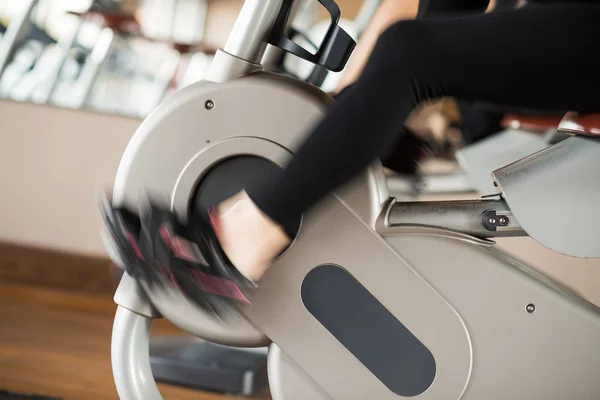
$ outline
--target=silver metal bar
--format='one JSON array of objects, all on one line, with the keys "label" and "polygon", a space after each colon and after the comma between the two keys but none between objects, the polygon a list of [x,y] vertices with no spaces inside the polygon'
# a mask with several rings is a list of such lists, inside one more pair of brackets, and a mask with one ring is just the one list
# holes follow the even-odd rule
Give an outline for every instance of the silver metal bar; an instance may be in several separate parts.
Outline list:
[{"label": "silver metal bar", "polygon": [[124,272],[114,297],[114,300],[118,307],[114,320],[111,345],[111,358],[114,381],[120,400],[162,400],[151,370],[149,354],[149,341],[153,320],[161,315],[155,310],[135,279]]},{"label": "silver metal bar", "polygon": [[75,88],[74,105],[77,108],[85,106],[88,102],[91,96],[92,91],[101,70],[109,56],[116,42],[116,36],[114,31],[109,28],[103,28],[92,51],[85,64]]},{"label": "silver metal bar", "polygon": [[51,75],[51,83],[43,98],[40,99],[41,102],[46,103],[50,101],[54,95],[60,79],[60,75],[71,50],[77,41],[83,23],[83,19],[78,19],[78,21],[73,32],[66,34],[64,38],[60,38],[57,44],[61,50],[60,59]]},{"label": "silver metal bar", "polygon": [[246,0],[224,48],[217,51],[207,75],[207,80],[219,83],[223,83],[262,69],[261,63],[267,47],[267,41],[282,6],[284,0]]},{"label": "silver metal bar", "polygon": [[114,320],[111,347],[111,358],[114,381],[120,400],[163,400],[152,374],[149,356],[149,340],[153,319],[143,316],[119,305]]},{"label": "silver metal bar", "polygon": [[30,17],[38,1],[39,0],[24,0],[21,12],[14,16],[9,24],[5,33],[0,42],[0,78],[5,70],[9,59],[19,39],[30,24]]},{"label": "silver metal bar", "polygon": [[172,51],[166,54],[159,71],[155,79],[156,84],[161,95],[158,96],[156,105],[160,104],[166,96],[168,92],[171,82],[177,71],[181,62],[182,56],[179,52]]},{"label": "silver metal bar", "polygon": [[35,61],[32,68],[21,77],[20,77],[15,86],[10,92],[10,97],[15,100],[20,101],[35,101],[34,96],[35,92],[43,81],[46,80],[55,62],[54,60],[55,48],[52,44],[45,47],[40,56]]},{"label": "silver metal bar", "polygon": [[35,65],[43,53],[44,49],[41,43],[37,41],[29,41],[15,50],[15,52],[10,64],[6,68],[0,80],[0,96],[3,97],[10,96],[13,91],[19,84],[22,79]]},{"label": "silver metal bar", "polygon": [[251,63],[258,64],[262,59],[269,36],[283,3],[283,0],[245,0],[243,6],[224,48],[225,52]]},{"label": "silver metal bar", "polygon": [[170,1],[164,3],[170,3],[169,6],[170,19],[169,22],[168,37],[171,39],[175,40],[175,30],[177,19],[177,14],[179,1],[177,0],[168,0]]},{"label": "silver metal bar", "polygon": [[[207,18],[208,14],[208,5],[207,0],[197,0],[196,5],[197,3],[199,19],[198,24],[195,28],[194,36],[197,42],[204,40],[205,36]],[[200,33],[199,37],[196,36],[198,32]]]},{"label": "silver metal bar", "polygon": [[387,234],[393,234],[394,229],[398,227],[398,233],[403,232],[405,227],[414,226],[440,228],[471,235],[480,238],[528,236],[514,218],[508,206],[504,200],[467,200],[465,201],[403,202],[395,202],[389,209],[386,219]]},{"label": "silver metal bar", "polygon": [[267,45],[263,58],[261,61],[262,66],[264,71],[271,72],[275,71],[275,67],[278,61],[284,52],[284,50],[272,45]]}]

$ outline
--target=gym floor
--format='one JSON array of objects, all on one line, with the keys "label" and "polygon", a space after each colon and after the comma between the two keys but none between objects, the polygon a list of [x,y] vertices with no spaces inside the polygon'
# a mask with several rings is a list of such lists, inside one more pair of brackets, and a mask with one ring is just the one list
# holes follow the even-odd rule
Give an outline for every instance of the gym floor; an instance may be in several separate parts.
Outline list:
[{"label": "gym floor", "polygon": [[[118,399],[113,383],[110,362],[110,339],[115,306],[110,296],[102,294],[84,294],[73,291],[64,291],[23,284],[12,284],[0,282],[0,390],[5,390],[59,397],[63,400],[105,400]],[[167,400],[231,400],[231,397],[204,393],[167,386],[161,386],[161,392]],[[152,330],[157,334],[182,334],[179,330],[165,321],[159,321]],[[269,399],[267,395],[259,399]]]}]

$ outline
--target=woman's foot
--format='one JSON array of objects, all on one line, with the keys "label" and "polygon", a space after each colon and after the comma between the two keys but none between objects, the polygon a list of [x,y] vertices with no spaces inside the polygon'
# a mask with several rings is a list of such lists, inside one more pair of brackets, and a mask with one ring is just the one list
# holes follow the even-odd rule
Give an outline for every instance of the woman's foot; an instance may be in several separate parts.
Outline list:
[{"label": "woman's foot", "polygon": [[144,283],[147,290],[153,290],[156,286],[170,283],[204,309],[222,318],[239,302],[249,303],[248,296],[266,271],[275,257],[288,245],[290,240],[281,228],[262,213],[246,194],[242,192],[202,215],[192,215],[187,225],[180,224],[174,214],[148,201],[148,206],[141,210],[138,217],[122,209],[114,208],[106,198],[100,203],[110,242],[130,275]]},{"label": "woman's foot", "polygon": [[246,278],[254,282],[259,282],[273,261],[289,244],[290,240],[283,228],[262,212],[245,192],[241,192],[221,203],[211,214],[211,218],[222,248],[231,262],[240,272]]}]

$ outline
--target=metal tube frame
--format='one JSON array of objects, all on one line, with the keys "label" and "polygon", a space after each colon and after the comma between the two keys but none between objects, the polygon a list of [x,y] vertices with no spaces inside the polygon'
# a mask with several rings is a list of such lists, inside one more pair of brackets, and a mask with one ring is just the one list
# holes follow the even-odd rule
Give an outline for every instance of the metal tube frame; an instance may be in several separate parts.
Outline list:
[{"label": "metal tube frame", "polygon": [[416,202],[398,202],[394,199],[381,216],[385,219],[383,224],[377,224],[377,227],[385,226],[385,232],[378,232],[385,236],[403,233],[407,227],[412,227],[416,226],[447,230],[472,236],[481,239],[487,239],[495,237],[511,237],[528,236],[517,222],[503,198],[491,200],[428,201]]},{"label": "metal tube frame", "polygon": [[60,59],[55,68],[50,79],[51,82],[49,87],[40,101],[43,103],[49,103],[53,97],[59,84],[62,71],[67,60],[71,50],[77,42],[83,23],[83,19],[78,19],[74,31],[63,38],[59,39],[57,44],[61,50]]},{"label": "metal tube frame", "polygon": [[118,306],[114,321],[111,345],[111,357],[114,381],[120,399],[127,400],[162,400],[151,370],[149,355],[149,341],[153,318],[136,313],[120,305]]},{"label": "metal tube frame", "polygon": [[73,91],[75,94],[73,100],[73,107],[78,108],[85,107],[88,103],[91,97],[93,89],[101,71],[116,44],[117,34],[111,29],[106,27],[102,28],[93,49],[80,74],[80,76]]},{"label": "metal tube frame", "polygon": [[251,63],[259,64],[262,58],[267,44],[267,40],[281,8],[284,0],[246,0],[242,8],[230,35],[224,47],[224,51],[231,55]]},{"label": "metal tube frame", "polygon": [[0,42],[0,77],[2,76],[8,64],[9,59],[15,48],[19,39],[30,24],[30,18],[34,9],[38,2],[38,0],[28,0],[24,2],[22,12],[14,17],[9,24],[5,33]]}]

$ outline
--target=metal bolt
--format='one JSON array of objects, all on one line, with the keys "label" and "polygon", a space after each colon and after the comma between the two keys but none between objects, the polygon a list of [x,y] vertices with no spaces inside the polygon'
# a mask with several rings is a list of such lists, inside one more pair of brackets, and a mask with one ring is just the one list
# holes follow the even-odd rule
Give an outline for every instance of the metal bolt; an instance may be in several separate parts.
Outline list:
[{"label": "metal bolt", "polygon": [[215,105],[213,101],[211,100],[207,100],[205,104],[205,108],[208,110],[210,110],[214,109]]},{"label": "metal bolt", "polygon": [[416,192],[420,192],[425,190],[426,186],[425,182],[421,181],[415,181],[413,184],[414,189]]},{"label": "metal bolt", "polygon": [[506,217],[502,217],[499,219],[499,223],[502,225],[506,225],[508,222],[508,221]]},{"label": "metal bolt", "polygon": [[496,219],[492,217],[491,218],[490,217],[488,221],[491,225],[495,225],[496,223]]},{"label": "metal bolt", "polygon": [[528,304],[526,307],[526,311],[531,314],[532,313],[536,310],[534,309],[536,309],[534,304]]}]

